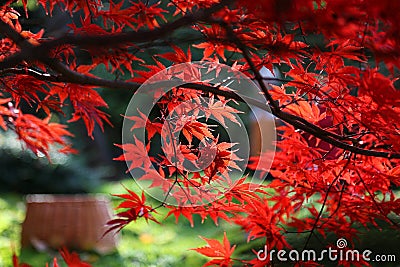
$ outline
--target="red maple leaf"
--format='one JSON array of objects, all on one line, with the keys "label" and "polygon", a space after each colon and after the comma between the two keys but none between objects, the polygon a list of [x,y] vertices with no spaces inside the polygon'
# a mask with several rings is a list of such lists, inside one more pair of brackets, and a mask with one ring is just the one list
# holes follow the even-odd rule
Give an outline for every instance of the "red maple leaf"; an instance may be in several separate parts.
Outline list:
[{"label": "red maple leaf", "polygon": [[71,149],[68,145],[65,139],[66,136],[73,136],[70,132],[66,130],[66,126],[61,124],[55,123],[50,122],[50,116],[42,120],[32,115],[28,114],[24,114],[20,113],[14,123],[16,132],[20,140],[24,141],[28,148],[36,154],[43,154],[49,158],[48,152],[51,145],[56,144],[62,145],[63,147],[60,151],[67,153],[75,152],[75,150]]},{"label": "red maple leaf", "polygon": [[229,101],[223,101],[219,100],[215,101],[213,96],[211,96],[209,102],[207,106],[204,110],[207,119],[212,118],[218,121],[222,126],[226,127],[226,124],[225,119],[227,119],[239,125],[241,125],[237,118],[235,114],[243,113],[243,112],[236,109],[228,105],[227,105]]},{"label": "red maple leaf", "polygon": [[193,136],[200,140],[204,140],[202,139],[206,137],[210,138],[214,138],[208,127],[207,124],[196,121],[188,121],[184,126],[182,130],[182,133],[191,145]]},{"label": "red maple leaf", "polygon": [[160,55],[160,57],[167,59],[175,63],[180,63],[191,62],[192,58],[190,48],[188,50],[186,54],[180,47],[173,45],[172,44],[172,48],[174,49],[174,52],[165,53]]},{"label": "red maple leaf", "polygon": [[223,243],[218,242],[220,241],[203,237],[200,237],[207,242],[207,246],[198,248],[192,249],[201,254],[214,259],[211,260],[202,266],[204,267],[208,266],[217,265],[223,267],[233,266],[233,260],[231,257],[234,251],[236,246],[231,247],[228,239],[225,232],[224,233]]},{"label": "red maple leaf", "polygon": [[86,125],[87,131],[89,136],[93,138],[93,131],[96,122],[103,131],[103,121],[111,125],[111,123],[108,118],[108,114],[100,110],[99,111],[99,107],[107,108],[108,106],[99,93],[92,89],[78,85],[69,85],[66,89],[69,93],[69,97],[71,101],[74,111],[73,117],[68,122],[73,122],[82,119]]},{"label": "red maple leaf", "polygon": [[204,42],[193,46],[200,49],[204,49],[203,54],[203,60],[207,60],[211,58],[209,57],[214,54],[214,57],[220,56],[224,61],[226,61],[225,52],[228,51],[236,51],[237,49],[226,42],[225,44],[223,41],[215,41],[215,39],[220,39],[219,36],[225,36],[226,34],[224,29],[219,25],[214,24],[210,27],[202,27],[202,33],[211,39],[214,39],[214,41]]},{"label": "red maple leaf", "polygon": [[193,218],[192,216],[195,209],[196,208],[190,207],[178,207],[172,206],[167,208],[171,209],[170,210],[166,216],[166,218],[172,215],[172,213],[175,217],[177,223],[180,216],[181,215],[183,215],[190,223],[191,227],[194,227],[194,223]]},{"label": "red maple leaf", "polygon": [[150,121],[148,117],[144,114],[138,110],[139,114],[139,116],[128,116],[124,117],[134,122],[134,124],[131,128],[130,130],[139,129],[145,128],[147,133],[147,140],[149,140],[153,138],[156,133],[160,133],[162,128],[162,124],[157,122],[154,122]]},{"label": "red maple leaf", "polygon": [[115,160],[131,162],[128,170],[126,171],[128,172],[136,168],[142,168],[147,171],[150,167],[151,166],[151,162],[147,153],[147,147],[138,139],[134,136],[134,143],[128,143],[120,145],[116,144],[114,145],[124,150],[124,153],[118,157],[113,159]]},{"label": "red maple leaf", "polygon": [[120,231],[124,227],[131,222],[136,220],[141,217],[143,217],[147,220],[151,220],[158,223],[158,221],[153,217],[152,212],[156,212],[152,208],[152,207],[146,204],[146,198],[143,191],[141,197],[140,197],[134,192],[126,188],[125,188],[129,192],[126,194],[115,194],[114,196],[124,199],[124,201],[115,209],[123,209],[125,210],[116,214],[117,218],[109,221],[107,224],[109,227],[103,236],[115,230]]},{"label": "red maple leaf", "polygon": [[24,263],[19,263],[19,259],[17,255],[16,256],[15,251],[12,256],[13,267],[32,267],[31,265]]},{"label": "red maple leaf", "polygon": [[70,252],[66,249],[68,248],[63,248],[59,251],[61,255],[68,267],[91,267],[91,265],[81,260],[79,256],[76,252]]}]

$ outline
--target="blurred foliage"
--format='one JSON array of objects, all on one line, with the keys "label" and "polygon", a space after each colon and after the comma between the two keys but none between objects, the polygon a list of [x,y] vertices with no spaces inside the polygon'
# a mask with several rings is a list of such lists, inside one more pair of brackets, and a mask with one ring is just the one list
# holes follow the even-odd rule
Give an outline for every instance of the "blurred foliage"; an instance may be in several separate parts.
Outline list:
[{"label": "blurred foliage", "polygon": [[24,206],[22,202],[21,203],[21,198],[14,195],[7,194],[0,196],[0,258],[0,266],[4,267],[11,266],[11,260],[13,249],[17,250],[20,241],[20,223],[22,222],[24,215]]},{"label": "blurred foliage", "polygon": [[94,187],[99,185],[102,171],[98,168],[94,170],[86,167],[76,158],[58,153],[54,150],[50,153],[52,163],[47,158],[35,155],[29,150],[23,148],[21,144],[16,138],[14,134],[8,132],[2,134],[0,141],[0,192],[12,192],[25,194],[36,193],[83,193],[90,192]]}]

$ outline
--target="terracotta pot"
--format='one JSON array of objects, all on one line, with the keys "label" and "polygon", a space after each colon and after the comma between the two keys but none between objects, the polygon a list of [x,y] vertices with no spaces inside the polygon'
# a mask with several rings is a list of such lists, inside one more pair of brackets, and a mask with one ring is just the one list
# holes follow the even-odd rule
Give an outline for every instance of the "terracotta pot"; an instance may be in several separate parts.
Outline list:
[{"label": "terracotta pot", "polygon": [[114,250],[116,246],[117,238],[114,233],[110,233],[103,237],[102,236],[107,229],[105,224],[112,218],[110,204],[109,200],[105,196],[93,195],[48,195],[36,194],[34,195],[28,195],[26,199],[26,217],[23,223],[22,228],[21,244],[23,247],[30,246],[38,248],[44,248],[49,247],[57,249],[64,246],[75,249],[84,250],[93,250],[104,253]]},{"label": "terracotta pot", "polygon": [[270,151],[274,151],[275,132],[275,122],[273,117],[269,115],[266,115],[264,111],[261,111],[257,121],[253,116],[250,125],[250,156],[257,156],[262,153]]}]

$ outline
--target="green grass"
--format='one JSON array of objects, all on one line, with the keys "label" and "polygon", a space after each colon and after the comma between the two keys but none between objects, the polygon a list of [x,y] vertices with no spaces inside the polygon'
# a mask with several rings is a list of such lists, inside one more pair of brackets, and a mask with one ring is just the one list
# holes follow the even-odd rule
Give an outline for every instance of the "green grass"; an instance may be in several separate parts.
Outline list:
[{"label": "green grass", "polygon": [[12,251],[13,247],[15,250],[19,247],[20,229],[20,224],[24,217],[24,206],[21,198],[13,195],[5,195],[0,197],[0,266],[11,266],[11,261]]}]

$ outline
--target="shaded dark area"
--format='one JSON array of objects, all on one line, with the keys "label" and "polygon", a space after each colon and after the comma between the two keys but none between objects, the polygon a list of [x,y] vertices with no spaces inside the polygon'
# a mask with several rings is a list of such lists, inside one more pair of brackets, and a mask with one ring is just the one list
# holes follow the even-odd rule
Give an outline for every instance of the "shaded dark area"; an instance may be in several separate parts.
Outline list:
[{"label": "shaded dark area", "polygon": [[49,164],[46,158],[38,158],[29,151],[16,151],[6,148],[0,148],[0,185],[1,183],[0,192],[12,192],[25,194],[36,193],[85,193],[89,191],[99,184],[99,179],[95,172],[85,167],[78,162],[71,162],[67,164]]}]

